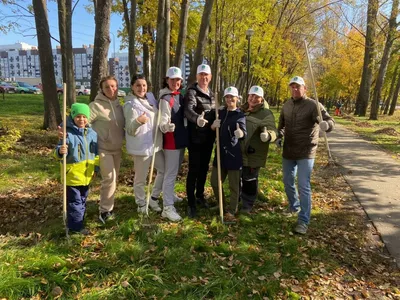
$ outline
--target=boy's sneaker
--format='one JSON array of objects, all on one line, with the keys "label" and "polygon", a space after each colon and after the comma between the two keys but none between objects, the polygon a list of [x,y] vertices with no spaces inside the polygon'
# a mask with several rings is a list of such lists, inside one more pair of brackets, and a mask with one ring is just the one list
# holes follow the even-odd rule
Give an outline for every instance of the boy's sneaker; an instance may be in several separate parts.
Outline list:
[{"label": "boy's sneaker", "polygon": [[146,205],[142,206],[138,206],[137,211],[138,213],[142,214],[146,214]]},{"label": "boy's sneaker", "polygon": [[208,209],[209,207],[209,205],[204,197],[200,197],[202,198],[197,198],[196,200],[196,204],[200,207]]},{"label": "boy's sneaker", "polygon": [[224,216],[224,221],[228,222],[229,223],[236,223],[237,221],[236,217],[235,216],[235,215],[230,212],[227,212]]},{"label": "boy's sneaker", "polygon": [[158,212],[162,211],[161,207],[159,205],[158,201],[151,199],[149,201],[149,206],[153,211]]},{"label": "boy's sneaker", "polygon": [[175,194],[174,195],[174,200],[173,198],[174,203],[182,202],[183,200],[183,199],[179,197]]},{"label": "boy's sneaker", "polygon": [[175,222],[179,221],[182,219],[181,217],[176,211],[175,207],[172,205],[164,207],[164,209],[161,215],[164,218],[168,218],[170,221]]},{"label": "boy's sneaker", "polygon": [[308,227],[305,223],[298,223],[295,228],[294,230],[296,233],[301,234],[303,235],[307,233]]},{"label": "boy's sneaker", "polygon": [[108,212],[104,212],[99,214],[99,219],[104,225],[108,221],[114,220],[114,215],[112,211]]},{"label": "boy's sneaker", "polygon": [[296,210],[297,211],[293,211],[289,209],[285,211],[281,214],[285,217],[289,218],[295,216],[297,216],[300,211],[300,209]]},{"label": "boy's sneaker", "polygon": [[191,219],[193,219],[197,217],[197,211],[196,206],[188,206],[188,217]]},{"label": "boy's sneaker", "polygon": [[240,213],[243,214],[247,215],[251,214],[252,210],[252,208],[241,208]]},{"label": "boy's sneaker", "polygon": [[69,230],[71,231],[69,231],[71,235],[78,234],[84,235],[86,236],[91,234],[89,230],[85,228],[82,229],[78,231]]}]

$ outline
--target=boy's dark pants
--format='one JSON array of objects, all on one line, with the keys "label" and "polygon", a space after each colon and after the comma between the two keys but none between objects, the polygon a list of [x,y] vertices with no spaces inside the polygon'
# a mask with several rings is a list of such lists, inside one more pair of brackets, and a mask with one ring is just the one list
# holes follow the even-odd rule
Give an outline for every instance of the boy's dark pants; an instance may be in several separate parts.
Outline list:
[{"label": "boy's dark pants", "polygon": [[67,222],[69,230],[74,231],[81,231],[84,227],[84,218],[86,207],[86,201],[88,196],[89,190],[89,186],[67,186]]}]

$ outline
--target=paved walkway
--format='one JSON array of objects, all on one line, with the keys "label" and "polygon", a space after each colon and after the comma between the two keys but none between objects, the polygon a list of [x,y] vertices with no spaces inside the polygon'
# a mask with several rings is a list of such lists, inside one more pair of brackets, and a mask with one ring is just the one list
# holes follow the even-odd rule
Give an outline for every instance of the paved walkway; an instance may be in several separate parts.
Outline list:
[{"label": "paved walkway", "polygon": [[334,130],[328,134],[328,139],[332,156],[344,169],[343,173],[359,201],[381,235],[382,239],[391,255],[396,261],[398,267],[400,267],[400,162],[374,145],[362,139],[355,133],[338,124]]}]

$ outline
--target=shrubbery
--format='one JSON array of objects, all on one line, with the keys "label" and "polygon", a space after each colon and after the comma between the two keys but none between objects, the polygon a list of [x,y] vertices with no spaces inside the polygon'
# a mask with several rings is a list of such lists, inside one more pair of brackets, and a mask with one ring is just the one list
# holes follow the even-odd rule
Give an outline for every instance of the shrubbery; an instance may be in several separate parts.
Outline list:
[{"label": "shrubbery", "polygon": [[17,141],[21,138],[21,134],[20,130],[16,129],[9,129],[0,125],[0,153],[4,153],[5,152],[10,151]]}]

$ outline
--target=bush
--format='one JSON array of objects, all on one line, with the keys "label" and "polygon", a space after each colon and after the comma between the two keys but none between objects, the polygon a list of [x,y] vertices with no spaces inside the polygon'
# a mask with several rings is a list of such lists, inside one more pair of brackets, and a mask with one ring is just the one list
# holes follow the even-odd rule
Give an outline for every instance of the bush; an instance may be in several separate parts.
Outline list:
[{"label": "bush", "polygon": [[2,126],[0,128],[0,153],[4,153],[10,150],[16,143],[21,137],[21,132],[17,129],[9,129]]}]

